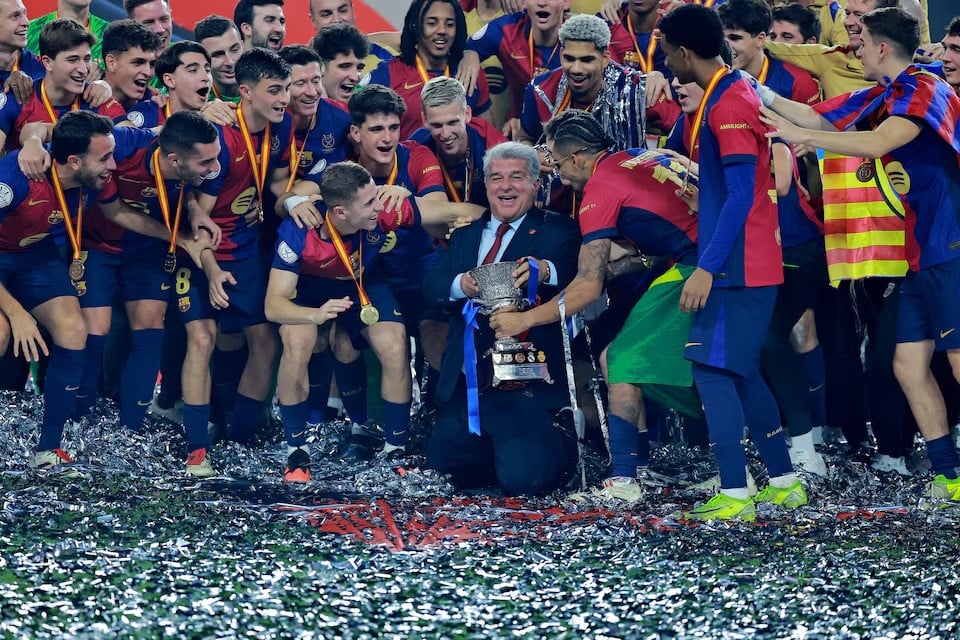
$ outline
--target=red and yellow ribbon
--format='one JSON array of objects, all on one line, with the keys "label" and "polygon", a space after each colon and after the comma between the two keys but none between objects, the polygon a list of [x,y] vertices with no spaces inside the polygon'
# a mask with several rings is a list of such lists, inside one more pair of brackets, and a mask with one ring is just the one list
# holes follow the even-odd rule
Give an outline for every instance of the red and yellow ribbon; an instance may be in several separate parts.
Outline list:
[{"label": "red and yellow ribbon", "polygon": [[769,71],[769,67],[770,65],[768,56],[764,53],[760,53],[763,55],[763,59],[760,71],[757,77],[758,84],[765,84]]},{"label": "red and yellow ribbon", "polygon": [[160,161],[160,149],[158,148],[153,152],[152,161],[155,181],[159,202],[166,227],[170,233],[170,237],[168,253],[175,253],[177,237],[180,223],[185,187],[183,180],[180,181],[180,189],[175,216],[171,220],[170,206],[165,183],[161,170]]},{"label": "red and yellow ribbon", "polygon": [[[431,79],[425,66],[422,60],[419,55],[416,55],[415,61],[417,70],[424,84],[425,84]],[[445,65],[443,75],[449,78],[450,74],[450,70],[449,65]]]},{"label": "red and yellow ribbon", "polygon": [[[729,72],[729,67],[723,66],[714,73],[707,86],[696,113],[692,126],[690,141],[690,152],[692,157],[693,151],[696,147],[701,126],[705,117],[706,106],[712,93],[723,76]],[[686,191],[689,180],[690,173],[688,170],[684,177],[683,185],[681,187],[681,194]]]},{"label": "red and yellow ribbon", "polygon": [[[531,70],[530,74],[531,80],[536,76],[538,67],[535,63],[534,53],[534,47],[533,28],[531,24],[528,40],[530,65]],[[543,61],[543,68],[548,68],[549,63],[553,58],[560,44],[558,40],[550,54],[550,55],[547,59]]]},{"label": "red and yellow ribbon", "polygon": [[290,149],[291,158],[290,161],[290,174],[285,191],[290,191],[296,179],[297,173],[307,140],[315,125],[316,119],[316,113],[311,118],[308,128],[303,140],[300,145],[299,152],[296,148],[296,142],[295,138],[291,140]]},{"label": "red and yellow ribbon", "polygon": [[466,162],[463,192],[462,196],[456,188],[455,182],[447,171],[442,161],[440,163],[440,167],[448,196],[456,203],[461,203],[465,201],[469,201],[471,181],[471,168],[469,146],[468,148]]},{"label": "red and yellow ribbon", "polygon": [[20,68],[20,64],[21,52],[22,51],[18,50],[14,53],[13,61],[11,69],[11,73],[19,72]]},{"label": "red and yellow ribbon", "polygon": [[626,18],[626,25],[632,39],[641,69],[645,74],[653,70],[653,64],[654,54],[657,46],[656,37],[651,32],[645,57],[641,52],[639,46],[632,24],[632,21],[628,10]]},{"label": "red and yellow ribbon", "polygon": [[54,162],[51,166],[51,172],[53,184],[56,196],[62,212],[65,226],[73,251],[73,261],[79,261],[81,256],[81,248],[83,204],[83,195],[81,186],[78,202],[78,206],[76,220],[76,225],[73,224],[67,204],[64,191]]},{"label": "red and yellow ribbon", "polygon": [[361,239],[359,250],[359,265],[358,269],[359,275],[354,270],[341,237],[339,233],[332,223],[329,212],[327,212],[325,219],[327,229],[334,247],[341,262],[347,269],[356,284],[361,306],[364,307],[371,305],[371,301],[364,288],[362,283],[363,275],[363,270],[362,253],[363,243]]},{"label": "red and yellow ribbon", "polygon": [[[45,108],[52,124],[56,124],[58,121],[58,116],[56,111],[50,101],[45,89],[45,79],[41,84],[40,88],[41,100]],[[80,96],[76,96],[70,108],[71,111],[75,111],[79,110],[80,104]]]},{"label": "red and yellow ribbon", "polygon": [[259,160],[254,152],[253,141],[244,117],[242,106],[238,106],[238,122],[247,151],[250,157],[250,162],[261,208],[264,201],[264,191],[269,164],[271,129],[271,124],[267,123],[262,135],[261,150]]}]

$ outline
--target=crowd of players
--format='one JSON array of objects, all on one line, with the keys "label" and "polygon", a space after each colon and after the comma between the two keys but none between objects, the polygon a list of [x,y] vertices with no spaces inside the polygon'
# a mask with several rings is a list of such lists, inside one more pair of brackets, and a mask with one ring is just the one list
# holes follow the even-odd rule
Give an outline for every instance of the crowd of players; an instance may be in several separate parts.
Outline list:
[{"label": "crowd of players", "polygon": [[[809,500],[798,470],[826,476],[819,435],[828,424],[842,429],[852,456],[867,457],[868,421],[876,439],[875,470],[908,474],[907,456],[919,427],[934,475],[927,498],[946,504],[960,501],[959,461],[948,425],[956,420],[956,380],[960,373],[960,176],[955,128],[960,114],[960,18],[952,21],[942,42],[931,45],[924,4],[914,0],[660,2],[649,0],[413,0],[400,33],[361,34],[349,0],[309,0],[316,35],[306,44],[286,44],[284,0],[239,0],[232,19],[212,14],[194,25],[193,40],[171,41],[173,20],[166,0],[124,0],[128,19],[105,23],[81,0],[60,0],[56,12],[30,20],[23,0],[0,0],[0,290],[0,384],[22,390],[31,372],[43,389],[44,413],[32,469],[63,472],[74,461],[60,446],[65,423],[92,419],[99,393],[117,396],[120,428],[140,431],[147,409],[184,425],[187,474],[216,476],[210,451],[223,438],[254,446],[275,397],[287,444],[286,482],[310,481],[309,427],[326,419],[332,390],[353,424],[344,456],[400,458],[407,454],[414,388],[434,414],[425,462],[464,488],[495,486],[509,494],[544,493],[565,486],[585,434],[569,434],[569,405],[589,384],[595,355],[605,384],[603,432],[612,468],[593,496],[628,502],[641,498],[650,460],[650,426],[667,407],[705,426],[721,473],[709,485],[715,496],[686,514],[693,519],[754,518],[757,501],[795,508]],[[507,335],[531,341],[556,382],[493,383],[488,347]],[[528,293],[529,308],[477,316],[475,266],[513,260],[515,285]],[[366,360],[379,362],[383,449],[369,423]],[[769,485],[758,493],[745,463],[747,432],[766,466]],[[589,330],[567,345],[560,331],[573,313],[585,316]],[[411,374],[411,337],[420,363]]]}]

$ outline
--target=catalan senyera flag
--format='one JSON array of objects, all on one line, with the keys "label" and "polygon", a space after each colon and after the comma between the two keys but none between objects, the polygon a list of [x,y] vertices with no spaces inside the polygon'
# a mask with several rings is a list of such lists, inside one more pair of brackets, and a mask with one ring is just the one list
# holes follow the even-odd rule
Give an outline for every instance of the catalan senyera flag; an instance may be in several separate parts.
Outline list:
[{"label": "catalan senyera flag", "polygon": [[[825,239],[829,277],[835,285],[841,280],[879,276],[892,277],[903,276],[908,268],[904,247],[905,237],[905,209],[880,160],[868,160],[825,153],[822,161]],[[960,137],[956,128],[960,115],[960,101],[950,86],[937,75],[936,69],[922,65],[911,65],[894,81],[834,98],[816,105],[816,110],[839,129],[846,130],[861,123],[870,129],[886,117],[895,115],[921,119],[935,130],[947,143],[960,153]]]}]

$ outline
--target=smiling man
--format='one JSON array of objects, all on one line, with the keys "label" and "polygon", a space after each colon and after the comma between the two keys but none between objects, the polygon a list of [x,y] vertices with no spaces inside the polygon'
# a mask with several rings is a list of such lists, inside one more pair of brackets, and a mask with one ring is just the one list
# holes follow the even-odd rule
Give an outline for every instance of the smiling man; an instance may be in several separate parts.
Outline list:
[{"label": "smiling man", "polygon": [[234,23],[240,32],[245,50],[257,47],[267,48],[277,52],[283,46],[286,30],[283,8],[284,0],[240,0],[237,4],[234,11]]},{"label": "smiling man", "polygon": [[946,34],[942,41],[944,49],[941,57],[943,74],[946,80],[955,90],[960,96],[960,17],[954,17],[949,24],[946,30]]},{"label": "smiling man", "polygon": [[353,25],[345,22],[338,22],[321,27],[311,42],[311,47],[317,52],[322,64],[322,81],[326,97],[339,103],[346,111],[346,104],[360,85],[361,81],[366,75],[366,58],[370,49],[370,44],[366,37]]},{"label": "smiling man", "polygon": [[152,128],[164,123],[170,115],[183,111],[200,111],[206,104],[211,90],[210,67],[210,57],[205,48],[193,41],[180,41],[172,45],[163,52],[156,61],[155,72],[160,85],[164,88],[169,101],[162,108],[152,99],[142,101],[129,110],[128,119],[137,127]]},{"label": "smiling man", "polygon": [[34,81],[42,78],[46,71],[38,57],[26,48],[29,21],[26,8],[22,0],[0,0],[0,82],[6,83],[12,74],[19,72],[28,76]]},{"label": "smiling man", "polygon": [[155,78],[155,64],[158,50],[162,45],[161,38],[136,21],[129,19],[112,22],[104,31],[103,49],[105,57],[104,62],[106,70],[104,79],[112,87],[114,99],[127,111],[139,102],[153,96],[147,85]]},{"label": "smiling man", "polygon": [[[346,24],[356,27],[356,21],[355,12],[352,0],[309,0],[309,11],[310,19],[317,33],[324,27],[334,24]],[[369,54],[364,57],[365,69],[370,72],[377,68],[381,63],[386,63],[393,59],[395,52],[375,42],[369,42]]]},{"label": "smiling man", "polygon": [[170,8],[167,0],[124,0],[123,6],[128,18],[132,19],[141,24],[160,38],[161,42],[159,53],[168,47],[172,36],[173,20]]},{"label": "smiling man", "polygon": [[244,50],[239,31],[230,19],[217,15],[209,15],[196,24],[194,32],[195,38],[207,51],[211,60],[211,73],[213,82],[211,99],[216,98],[236,104],[239,100],[239,91],[235,72],[237,62]]}]

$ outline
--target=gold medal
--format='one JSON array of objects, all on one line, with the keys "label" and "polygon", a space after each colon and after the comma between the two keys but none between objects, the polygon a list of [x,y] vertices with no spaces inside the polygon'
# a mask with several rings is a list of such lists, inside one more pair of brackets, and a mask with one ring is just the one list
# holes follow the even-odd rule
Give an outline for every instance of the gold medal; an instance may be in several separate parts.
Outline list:
[{"label": "gold medal", "polygon": [[81,259],[75,259],[70,263],[69,270],[69,276],[73,282],[80,281],[83,277],[85,272],[85,268]]},{"label": "gold medal", "polygon": [[379,310],[371,304],[366,304],[361,307],[360,312],[360,319],[365,325],[370,326],[378,322],[379,320]]},{"label": "gold medal", "polygon": [[864,159],[858,167],[856,171],[856,176],[859,181],[865,183],[873,180],[875,174],[872,160]]},{"label": "gold medal", "polygon": [[171,252],[166,254],[164,262],[164,271],[167,273],[172,273],[175,271],[177,262],[175,253]]}]

